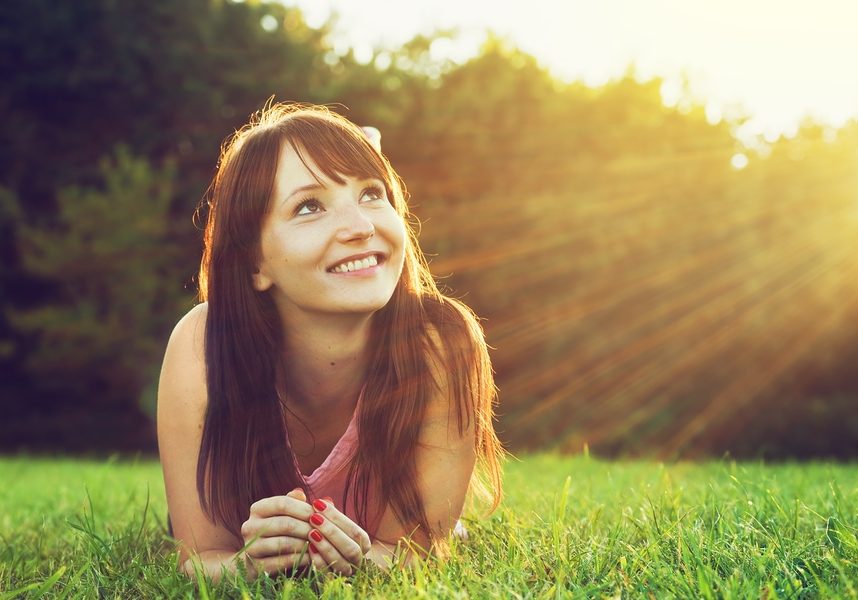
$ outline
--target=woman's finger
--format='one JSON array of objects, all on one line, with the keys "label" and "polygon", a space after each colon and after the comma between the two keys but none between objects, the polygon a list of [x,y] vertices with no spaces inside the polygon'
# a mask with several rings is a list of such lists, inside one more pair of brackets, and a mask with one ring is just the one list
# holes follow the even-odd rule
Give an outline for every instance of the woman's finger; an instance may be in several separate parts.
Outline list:
[{"label": "woman's finger", "polygon": [[279,536],[275,537],[262,537],[252,542],[250,546],[246,549],[246,553],[255,559],[262,559],[268,557],[292,554],[297,554],[307,551],[307,542],[305,538],[300,538],[289,536]]},{"label": "woman's finger", "polygon": [[318,570],[334,572],[348,577],[354,573],[354,565],[347,560],[338,550],[336,547],[324,538],[319,531],[314,529],[309,535],[310,545],[310,551],[313,558],[314,565]]},{"label": "woman's finger", "polygon": [[266,518],[277,516],[291,516],[300,519],[307,520],[314,511],[308,503],[298,498],[287,495],[264,498],[252,504],[250,508],[250,517]]},{"label": "woman's finger", "polygon": [[306,540],[311,528],[307,520],[302,520],[288,516],[276,516],[268,518],[251,518],[242,525],[241,530],[242,536],[246,543],[251,541],[256,538],[287,536],[294,537]]},{"label": "woman's finger", "polygon": [[312,560],[308,552],[304,552],[278,556],[273,556],[261,559],[251,559],[252,566],[256,573],[266,572],[270,575],[289,571],[309,565]]},{"label": "woman's finger", "polygon": [[317,550],[312,550],[310,554],[311,564],[316,571],[322,574],[327,578],[333,577],[339,575],[345,575],[341,573],[338,573],[330,568],[323,557],[319,554]]},{"label": "woman's finger", "polygon": [[[361,555],[366,554],[371,548],[371,541],[366,531],[335,507],[331,501],[322,499],[315,499],[312,504],[313,509],[318,516],[322,517],[324,521],[334,525],[342,531],[345,535],[356,543],[361,551]],[[319,524],[313,521],[312,515],[308,520],[315,527],[319,528]],[[328,535],[326,529],[320,529],[324,535]],[[336,543],[339,538],[331,540]]]},{"label": "woman's finger", "polygon": [[[342,558],[354,566],[359,565],[363,559],[364,553],[358,543],[330,521],[326,519],[320,514],[316,513],[310,519],[310,524],[315,528],[309,532],[308,539],[313,542],[327,560],[332,561]],[[323,551],[327,546],[331,546],[336,553]]]}]

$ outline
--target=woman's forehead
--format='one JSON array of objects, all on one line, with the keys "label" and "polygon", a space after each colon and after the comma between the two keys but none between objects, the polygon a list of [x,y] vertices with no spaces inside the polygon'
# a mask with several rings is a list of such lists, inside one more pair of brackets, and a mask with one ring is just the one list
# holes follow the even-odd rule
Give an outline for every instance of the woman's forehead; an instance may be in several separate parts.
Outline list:
[{"label": "woman's forehead", "polygon": [[277,181],[287,185],[296,185],[300,186],[312,183],[325,183],[325,179],[330,179],[306,150],[299,151],[290,143],[283,143],[281,147],[277,168]]},{"label": "woman's forehead", "polygon": [[278,168],[278,174],[282,171],[298,173],[303,177],[310,177],[319,183],[323,183],[325,179],[341,183],[346,177],[371,178],[385,179],[383,171],[359,154],[338,149],[334,152],[325,148],[311,148],[302,144],[298,141],[287,140],[282,146]]},{"label": "woman's forehead", "polygon": [[381,179],[378,173],[371,172],[362,172],[356,167],[353,172],[342,172],[329,167],[325,170],[306,149],[299,145],[294,146],[290,143],[284,143],[282,146],[277,168],[275,184],[279,191],[287,193],[292,189],[312,185],[321,185],[326,187],[344,183],[347,178],[368,179]]}]

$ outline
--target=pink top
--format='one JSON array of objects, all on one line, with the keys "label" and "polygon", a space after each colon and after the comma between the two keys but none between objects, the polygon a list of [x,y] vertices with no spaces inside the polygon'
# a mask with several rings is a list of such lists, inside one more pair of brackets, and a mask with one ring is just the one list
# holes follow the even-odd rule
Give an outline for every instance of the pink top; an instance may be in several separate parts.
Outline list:
[{"label": "pink top", "polygon": [[[379,524],[381,515],[376,505],[374,490],[370,488],[367,500],[366,522],[362,523],[358,519],[355,504],[355,489],[350,489],[348,506],[345,505],[345,491],[350,464],[358,445],[357,406],[344,433],[323,462],[310,475],[303,475],[305,481],[310,490],[311,496],[310,501],[317,498],[330,497],[337,508],[353,521],[357,523],[373,538]],[[358,399],[359,407],[363,391]]]},{"label": "pink top", "polygon": [[[323,462],[309,475],[302,475],[310,491],[309,501],[319,498],[330,497],[337,509],[341,511],[350,519],[359,525],[374,539],[382,516],[381,511],[377,505],[375,490],[371,486],[368,492],[366,512],[366,522],[361,522],[358,518],[355,503],[355,489],[350,490],[347,506],[344,498],[350,463],[357,448],[359,436],[357,421],[358,410],[363,396],[362,388],[353,415],[344,433]],[[452,534],[466,540],[468,535],[461,521],[457,521]]]}]

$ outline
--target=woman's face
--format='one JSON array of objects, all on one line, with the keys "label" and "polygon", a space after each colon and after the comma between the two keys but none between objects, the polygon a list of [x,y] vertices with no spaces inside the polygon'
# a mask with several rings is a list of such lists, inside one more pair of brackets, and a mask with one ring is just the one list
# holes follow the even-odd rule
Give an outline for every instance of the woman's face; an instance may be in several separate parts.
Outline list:
[{"label": "woman's face", "polygon": [[360,179],[343,176],[344,184],[329,180],[305,152],[304,157],[313,173],[304,164],[290,143],[284,143],[280,155],[270,210],[263,224],[261,235],[261,258],[253,286],[260,291],[269,290],[285,318],[307,314],[368,314],[383,308],[390,299],[402,273],[406,235],[404,224],[387,197],[383,181],[375,179]]}]

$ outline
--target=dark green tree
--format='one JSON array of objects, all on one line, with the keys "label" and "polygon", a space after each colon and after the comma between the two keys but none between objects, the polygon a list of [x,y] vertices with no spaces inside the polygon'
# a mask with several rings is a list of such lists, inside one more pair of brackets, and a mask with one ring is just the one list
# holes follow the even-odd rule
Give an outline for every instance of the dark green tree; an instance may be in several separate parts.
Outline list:
[{"label": "dark green tree", "polygon": [[[189,308],[188,296],[171,276],[177,257],[175,247],[163,244],[173,226],[169,211],[176,174],[172,161],[157,169],[121,146],[111,158],[100,161],[101,182],[98,187],[69,186],[60,190],[57,199],[57,213],[52,223],[33,226],[22,222],[18,228],[18,249],[26,271],[51,284],[56,293],[47,301],[27,309],[7,309],[7,319],[15,331],[34,342],[23,365],[41,400],[31,415],[41,421],[44,431],[77,421],[78,446],[92,445],[101,429],[115,434],[128,415],[139,415],[141,408],[152,413],[154,398],[140,398],[144,390],[152,390],[165,342],[163,335],[179,311]],[[141,428],[146,421],[131,419],[130,423]],[[119,415],[126,417],[109,423]],[[141,436],[139,431],[125,434]]]}]

